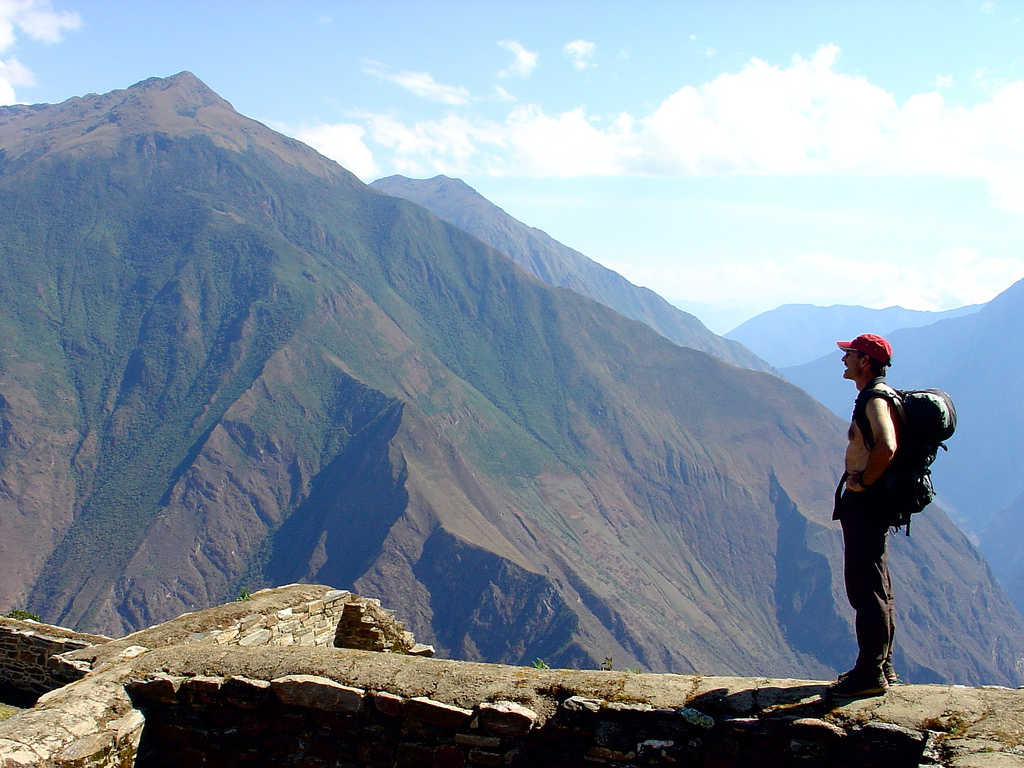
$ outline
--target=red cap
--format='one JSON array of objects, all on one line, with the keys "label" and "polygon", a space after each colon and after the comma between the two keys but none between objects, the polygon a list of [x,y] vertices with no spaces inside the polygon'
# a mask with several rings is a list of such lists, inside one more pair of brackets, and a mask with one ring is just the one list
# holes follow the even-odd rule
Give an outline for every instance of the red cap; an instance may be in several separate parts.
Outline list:
[{"label": "red cap", "polygon": [[848,342],[836,341],[837,346],[844,350],[852,350],[860,352],[879,362],[887,365],[891,362],[892,352],[891,344],[884,338],[874,334],[863,334]]}]

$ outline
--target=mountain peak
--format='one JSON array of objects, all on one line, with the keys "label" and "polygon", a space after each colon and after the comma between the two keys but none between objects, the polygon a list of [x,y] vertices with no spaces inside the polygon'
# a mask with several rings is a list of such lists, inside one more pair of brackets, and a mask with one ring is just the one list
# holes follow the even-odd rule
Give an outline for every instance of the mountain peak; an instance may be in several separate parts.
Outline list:
[{"label": "mountain peak", "polygon": [[301,167],[319,176],[327,175],[334,164],[299,142],[280,135],[258,122],[242,115],[191,72],[184,71],[170,77],[152,77],[124,89],[72,98],[58,104],[17,105],[0,108],[0,147],[7,162],[72,151],[77,155],[93,153],[110,155],[127,139],[149,134],[188,138],[204,134],[218,145],[239,151],[260,147],[276,155],[289,164]]}]

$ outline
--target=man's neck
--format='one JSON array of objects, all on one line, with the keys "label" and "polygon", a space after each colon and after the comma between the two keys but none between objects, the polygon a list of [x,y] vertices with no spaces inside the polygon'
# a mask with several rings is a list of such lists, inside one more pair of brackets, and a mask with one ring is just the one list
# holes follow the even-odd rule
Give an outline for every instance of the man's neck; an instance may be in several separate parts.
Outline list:
[{"label": "man's neck", "polygon": [[853,380],[854,381],[858,392],[862,391],[872,383],[879,376],[871,370]]}]

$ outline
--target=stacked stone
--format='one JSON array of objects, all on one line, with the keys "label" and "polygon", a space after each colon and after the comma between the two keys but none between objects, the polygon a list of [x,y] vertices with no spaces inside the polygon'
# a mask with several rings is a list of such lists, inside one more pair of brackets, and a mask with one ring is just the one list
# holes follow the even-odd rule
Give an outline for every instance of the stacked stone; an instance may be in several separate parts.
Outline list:
[{"label": "stacked stone", "polygon": [[326,678],[308,675],[292,675],[268,681],[237,677],[225,678],[205,677],[182,678],[163,675],[146,680],[129,682],[126,687],[135,704],[146,716],[146,731],[135,765],[139,768],[150,766],[234,765],[323,767],[340,765],[353,766],[494,766],[511,764],[520,751],[520,743],[539,721],[537,713],[512,701],[484,702],[470,710],[424,697],[406,698],[383,691],[369,691],[340,684]]},{"label": "stacked stone", "polygon": [[345,605],[352,601],[364,600],[345,590],[330,590],[321,598],[271,613],[255,613],[238,620],[233,626],[197,634],[192,637],[192,642],[207,644],[231,644],[245,647],[268,646],[331,646],[335,639],[335,630]]},{"label": "stacked stone", "polygon": [[267,681],[246,678],[174,677],[165,675],[129,682],[127,688],[136,706],[146,714],[146,730],[136,763],[137,768],[234,765],[261,766],[451,768],[490,766],[532,767],[550,765],[667,766],[690,765],[843,768],[884,765],[899,768],[941,763],[933,735],[885,723],[868,723],[844,729],[823,720],[796,717],[716,719],[692,708],[658,710],[644,703],[617,703],[577,696],[568,697],[545,722],[533,710],[513,701],[482,702],[469,709],[424,697],[404,697],[382,691],[364,690],[312,675],[292,675]]},{"label": "stacked stone", "polygon": [[30,621],[0,618],[0,686],[12,694],[20,694],[29,699],[35,699],[40,695],[56,689],[81,678],[87,671],[56,658],[59,654],[88,647],[110,639],[105,637],[75,633],[65,629]]},{"label": "stacked stone", "polygon": [[344,604],[334,639],[335,647],[384,652],[412,653],[416,647],[413,635],[405,630],[404,624],[396,620],[392,611],[383,608],[377,599],[362,599]]}]

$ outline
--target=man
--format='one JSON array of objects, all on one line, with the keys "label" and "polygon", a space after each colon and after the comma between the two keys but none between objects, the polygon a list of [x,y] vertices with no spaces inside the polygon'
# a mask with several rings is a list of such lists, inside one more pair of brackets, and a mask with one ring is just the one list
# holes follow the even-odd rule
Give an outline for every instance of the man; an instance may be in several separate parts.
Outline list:
[{"label": "man", "polygon": [[887,535],[889,526],[883,477],[897,451],[899,418],[888,397],[870,395],[871,391],[892,390],[884,382],[885,372],[891,362],[892,348],[883,337],[864,333],[850,342],[836,342],[843,351],[844,377],[854,382],[858,391],[846,449],[844,477],[837,492],[837,501],[833,518],[841,522],[844,539],[845,582],[848,599],[855,612],[855,628],[859,651],[855,666],[828,689],[835,698],[857,698],[883,694],[896,677],[891,661],[894,625],[894,605],[887,559]]}]

